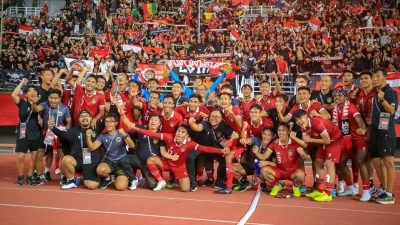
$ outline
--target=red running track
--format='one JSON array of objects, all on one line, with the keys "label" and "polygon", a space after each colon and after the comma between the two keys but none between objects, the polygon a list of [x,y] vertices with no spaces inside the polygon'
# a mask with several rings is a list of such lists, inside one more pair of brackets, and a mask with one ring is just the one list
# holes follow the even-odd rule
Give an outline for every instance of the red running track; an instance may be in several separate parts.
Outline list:
[{"label": "red running track", "polygon": [[[150,190],[140,188],[134,191],[119,192],[112,188],[90,191],[80,187],[72,190],[62,191],[59,187],[58,180],[37,187],[16,185],[15,155],[0,155],[0,207],[1,217],[0,224],[9,225],[42,225],[46,224],[69,225],[92,224],[172,224],[176,225],[183,224],[195,225],[200,224],[236,224],[247,211],[255,195],[255,188],[244,193],[236,192],[230,195],[223,195],[215,194],[211,188],[199,188],[198,192],[183,193],[176,189],[170,190],[166,189],[156,193]],[[377,224],[391,225],[400,224],[400,204],[390,205],[380,205],[372,202],[366,203],[359,202],[357,197],[336,198],[332,203],[320,203],[314,202],[304,197],[296,199],[278,199],[262,194],[255,213],[251,216],[247,224],[364,224],[362,225]],[[396,182],[395,193],[400,196],[400,182]],[[309,179],[308,184],[312,184]]]}]

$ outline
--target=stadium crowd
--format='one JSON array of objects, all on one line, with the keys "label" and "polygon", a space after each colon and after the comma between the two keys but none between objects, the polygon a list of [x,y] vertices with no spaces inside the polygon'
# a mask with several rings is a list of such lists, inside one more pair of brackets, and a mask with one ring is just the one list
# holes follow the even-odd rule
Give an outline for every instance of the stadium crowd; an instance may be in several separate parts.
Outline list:
[{"label": "stadium crowd", "polygon": [[[252,187],[246,176],[258,177],[263,191],[275,197],[285,186],[284,180],[293,180],[293,196],[298,197],[306,191],[304,161],[312,159],[314,183],[312,191],[305,195],[317,201],[332,201],[332,195],[353,196],[359,194],[359,173],[362,181],[361,202],[373,199],[382,204],[394,204],[393,186],[395,181],[394,158],[396,139],[394,128],[394,115],[397,109],[397,94],[386,82],[386,74],[399,69],[398,46],[399,9],[380,1],[365,1],[355,4],[339,1],[276,1],[251,1],[250,5],[274,5],[268,13],[268,20],[260,16],[246,21],[245,16],[247,7],[227,1],[212,3],[201,22],[201,34],[197,36],[197,1],[161,1],[143,4],[139,0],[134,3],[104,1],[68,2],[58,17],[52,18],[44,11],[39,18],[31,17],[26,19],[6,18],[5,51],[1,52],[1,68],[13,70],[25,70],[39,73],[40,87],[29,86],[28,79],[23,79],[11,95],[21,111],[17,136],[17,158],[18,184],[40,185],[51,180],[50,170],[55,150],[57,174],[62,174],[61,189],[77,187],[77,171],[87,189],[105,188],[113,181],[117,190],[135,189],[141,181],[135,171],[140,170],[147,187],[157,192],[168,185],[161,171],[170,171],[172,187],[175,179],[183,191],[196,191],[198,183],[213,184],[217,192],[228,194],[234,189],[244,191]],[[200,54],[228,53],[229,57],[207,59],[226,63],[229,67],[221,69],[221,75],[212,80],[207,75],[204,80],[198,77],[184,82],[171,70],[166,72],[172,83],[172,95],[162,95],[158,92],[159,80],[151,79],[141,85],[135,77],[139,64],[162,64],[171,59],[195,59]],[[319,91],[308,88],[309,75],[320,72],[340,72],[343,85],[333,89],[332,77],[321,76]],[[280,86],[282,73],[289,73],[296,88],[296,95],[289,99]],[[94,68],[74,65],[67,71],[65,60],[67,58],[95,60]],[[23,174],[23,162],[29,149],[32,159],[27,178]],[[36,28],[28,35],[18,34],[22,25]],[[140,45],[141,51],[123,49],[123,45]],[[380,187],[376,190],[373,178],[374,169],[380,181]],[[254,83],[248,80],[254,80],[260,85],[260,95],[254,94]],[[217,176],[214,180],[214,160],[218,161]],[[347,167],[347,160],[352,160],[352,175]],[[272,90],[268,77],[276,87]],[[336,176],[339,180],[335,191]],[[24,97],[18,95],[23,89]]]}]

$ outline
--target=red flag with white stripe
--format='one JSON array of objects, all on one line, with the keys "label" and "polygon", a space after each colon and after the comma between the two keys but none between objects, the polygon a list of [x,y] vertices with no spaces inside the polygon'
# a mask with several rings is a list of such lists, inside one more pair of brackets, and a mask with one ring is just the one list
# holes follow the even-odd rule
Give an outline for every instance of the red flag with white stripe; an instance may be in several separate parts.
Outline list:
[{"label": "red flag with white stripe", "polygon": [[235,29],[231,29],[230,32],[230,40],[235,41],[240,37],[240,33]]},{"label": "red flag with white stripe", "polygon": [[18,33],[24,35],[31,35],[33,33],[34,27],[22,25],[19,25]]},{"label": "red flag with white stripe", "polygon": [[311,17],[309,24],[311,28],[315,31],[317,31],[319,27],[320,27],[322,23],[318,18],[314,17],[312,19]]}]

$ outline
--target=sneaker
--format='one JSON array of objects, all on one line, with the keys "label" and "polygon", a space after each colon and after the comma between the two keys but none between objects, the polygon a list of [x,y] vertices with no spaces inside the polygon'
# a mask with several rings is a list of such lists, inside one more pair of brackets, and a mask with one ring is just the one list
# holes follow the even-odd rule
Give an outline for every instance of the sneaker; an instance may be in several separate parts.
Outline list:
[{"label": "sneaker", "polygon": [[67,177],[66,176],[62,174],[61,177],[60,181],[60,185],[63,185],[67,183]]},{"label": "sneaker", "polygon": [[214,187],[215,191],[219,191],[218,190],[227,188],[225,184],[223,183],[217,183],[217,181],[214,185]]},{"label": "sneaker", "polygon": [[214,179],[210,178],[208,178],[202,183],[206,186],[209,186],[214,184]]},{"label": "sneaker", "polygon": [[156,186],[153,190],[154,191],[159,191],[164,188],[165,188],[167,184],[165,180],[162,180],[158,182]]},{"label": "sneaker", "polygon": [[62,188],[60,189],[65,190],[73,188],[76,188],[77,186],[75,183],[75,178],[68,180],[68,181],[60,187]]},{"label": "sneaker", "polygon": [[381,187],[380,187],[375,194],[376,195],[372,197],[376,200],[380,198],[384,198],[386,197],[386,193],[384,189]]},{"label": "sneaker", "polygon": [[273,187],[269,195],[274,197],[278,195],[281,190],[283,190],[283,187],[280,185],[276,185],[278,186],[273,186]]},{"label": "sneaker", "polygon": [[369,188],[369,191],[372,196],[374,194],[377,193],[377,188],[376,190],[375,186],[373,186]]},{"label": "sneaker", "polygon": [[190,191],[193,192],[197,191],[197,183],[192,183],[191,181],[190,186]]},{"label": "sneaker", "polygon": [[35,186],[39,186],[43,184],[44,184],[45,181],[44,180],[41,176],[36,176],[36,178],[33,178],[32,181],[32,185]]},{"label": "sneaker", "polygon": [[24,184],[25,184],[24,177],[25,176],[18,176],[17,181],[17,185],[21,185],[20,186]]},{"label": "sneaker", "polygon": [[138,177],[138,186],[142,186],[140,185],[145,184],[145,180],[146,181],[144,177],[143,179],[142,175],[139,179]]},{"label": "sneaker", "polygon": [[286,189],[286,185],[284,180],[279,180],[279,184],[281,185],[283,191],[284,190]]},{"label": "sneaker", "polygon": [[340,193],[338,193],[338,196],[344,197],[345,196],[353,196],[357,195],[356,188],[355,190],[354,186],[349,186],[348,189]]},{"label": "sneaker", "polygon": [[25,179],[25,183],[29,185],[32,185],[32,176],[27,176]]},{"label": "sneaker", "polygon": [[269,191],[268,190],[267,186],[265,182],[261,182],[260,184],[261,192],[265,193]]},{"label": "sneaker", "polygon": [[360,199],[360,201],[364,202],[368,202],[371,198],[371,194],[369,190],[363,190],[362,195]]},{"label": "sneaker", "polygon": [[308,193],[304,196],[311,198],[315,198],[323,194],[325,192],[320,192],[317,190],[312,191],[314,192]]},{"label": "sneaker", "polygon": [[340,194],[345,191],[346,182],[343,180],[344,181],[339,181],[338,184],[338,195],[341,196]]},{"label": "sneaker", "polygon": [[240,186],[238,191],[241,192],[242,192],[246,191],[252,187],[252,184],[247,181],[245,182],[243,182]]},{"label": "sneaker", "polygon": [[50,172],[48,171],[49,172],[45,172],[44,175],[44,181],[46,182],[50,182],[51,180]]},{"label": "sneaker", "polygon": [[293,196],[296,197],[301,197],[301,194],[300,187],[293,186],[292,188],[293,190]]},{"label": "sneaker", "polygon": [[301,185],[299,189],[301,193],[306,193],[307,191],[307,189],[305,185]]},{"label": "sneaker", "polygon": [[135,190],[137,187],[139,183],[139,182],[138,178],[134,177],[136,178],[130,182],[129,190]]},{"label": "sneaker", "polygon": [[331,195],[334,199],[336,196],[336,190],[337,189],[333,188],[331,190]]},{"label": "sneaker", "polygon": [[175,184],[175,180],[169,180],[168,184],[167,182],[165,186],[165,187],[170,189],[174,188]]},{"label": "sneaker", "polygon": [[[102,178],[100,181],[99,189],[106,189],[108,186],[112,181],[113,180],[109,177],[105,178]],[[76,185],[76,180],[74,184]]]},{"label": "sneaker", "polygon": [[61,171],[58,167],[55,171],[56,176],[57,175],[60,175],[61,173]]},{"label": "sneaker", "polygon": [[332,201],[332,196],[327,194],[325,193],[327,192],[322,192],[320,195],[312,199],[318,202],[328,202]]},{"label": "sneaker", "polygon": [[231,194],[232,193],[232,189],[230,189],[226,187],[221,189],[216,190],[217,193],[224,194]]},{"label": "sneaker", "polygon": [[234,184],[232,189],[236,191],[238,191],[240,188],[240,184]]},{"label": "sneaker", "polygon": [[383,198],[380,198],[376,200],[378,203],[383,204],[394,204],[395,202],[395,198],[394,200],[393,196],[388,196],[390,195],[384,194],[387,195]]}]

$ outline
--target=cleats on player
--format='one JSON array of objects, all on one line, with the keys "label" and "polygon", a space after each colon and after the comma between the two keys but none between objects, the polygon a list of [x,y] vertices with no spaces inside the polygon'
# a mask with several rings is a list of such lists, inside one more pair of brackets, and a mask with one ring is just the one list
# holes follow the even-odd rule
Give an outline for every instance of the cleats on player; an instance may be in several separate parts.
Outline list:
[{"label": "cleats on player", "polygon": [[327,192],[322,192],[320,195],[312,199],[318,202],[328,202],[332,201],[332,196],[327,194],[325,193]]},{"label": "cleats on player", "polygon": [[269,195],[274,197],[278,195],[281,190],[283,189],[281,185],[276,185],[278,186],[273,186],[273,187]]},{"label": "cleats on player", "polygon": [[138,177],[137,179],[135,176],[135,179],[131,181],[131,183],[129,187],[130,190],[135,190],[137,187],[139,183]]},{"label": "cleats on player", "polygon": [[301,194],[300,187],[293,186],[293,196],[296,197],[301,197]]},{"label": "cleats on player", "polygon": [[313,198],[317,197],[323,194],[325,192],[320,192],[317,190],[312,191],[314,192],[308,193],[307,192],[306,197]]},{"label": "cleats on player", "polygon": [[166,181],[164,180],[162,180],[158,182],[156,186],[153,190],[154,191],[159,191],[164,188],[166,187]]},{"label": "cleats on player", "polygon": [[369,190],[364,190],[360,199],[360,201],[364,202],[368,202],[371,198],[371,194]]},{"label": "cleats on player", "polygon": [[349,186],[347,190],[345,190],[342,192],[338,193],[338,196],[344,197],[345,196],[353,196],[357,195],[356,189],[355,189],[353,185],[351,186]]}]

